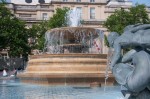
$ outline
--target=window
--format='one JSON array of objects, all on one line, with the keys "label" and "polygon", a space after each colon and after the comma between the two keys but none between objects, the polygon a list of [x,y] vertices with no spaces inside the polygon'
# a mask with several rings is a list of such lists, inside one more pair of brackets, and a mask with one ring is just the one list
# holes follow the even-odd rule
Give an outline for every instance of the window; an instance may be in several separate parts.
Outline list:
[{"label": "window", "polygon": [[80,14],[80,18],[82,18],[82,7],[78,7],[76,8],[78,12],[79,10]]},{"label": "window", "polygon": [[63,0],[63,2],[67,2],[69,0]]},{"label": "window", "polygon": [[76,0],[76,2],[81,2],[81,0]]},{"label": "window", "polygon": [[95,19],[95,8],[91,7],[90,10],[90,19]]},{"label": "window", "polygon": [[39,7],[44,8],[48,8],[50,7],[46,5],[42,5]]},{"label": "window", "polygon": [[48,18],[47,13],[43,13],[42,18],[43,20],[47,20]]},{"label": "window", "polygon": [[90,0],[90,2],[95,2],[95,0]]},{"label": "window", "polygon": [[40,0],[37,2],[41,3],[45,3],[45,0]]},{"label": "window", "polygon": [[26,3],[32,3],[32,0],[25,0]]}]

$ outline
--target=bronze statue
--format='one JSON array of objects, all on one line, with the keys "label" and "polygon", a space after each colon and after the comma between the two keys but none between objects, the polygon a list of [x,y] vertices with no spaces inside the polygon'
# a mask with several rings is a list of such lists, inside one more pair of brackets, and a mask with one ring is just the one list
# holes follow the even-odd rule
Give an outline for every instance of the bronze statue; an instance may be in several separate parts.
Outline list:
[{"label": "bronze statue", "polygon": [[[150,45],[150,24],[139,24],[137,25],[131,25],[126,27],[123,34],[119,36],[116,32],[113,32],[108,35],[108,40],[111,47],[115,49],[114,50],[113,56],[111,60],[110,67],[115,78],[118,83],[126,87],[130,93],[130,97],[127,99],[149,99],[150,95],[150,49],[149,51]],[[121,50],[125,48],[130,48],[131,50],[125,54],[123,54],[122,55]]]},{"label": "bronze statue", "polygon": [[124,33],[123,34],[119,36],[119,34],[115,32],[110,33],[108,36],[108,40],[110,47],[113,47],[114,49],[114,53],[111,63],[110,67],[112,68],[119,60],[121,57],[121,49],[126,48],[134,48],[138,47],[139,50],[139,46],[141,48],[145,48],[150,47],[150,24],[145,24],[143,25],[139,25],[131,26],[129,27],[131,28],[126,29],[128,26],[126,27]]}]

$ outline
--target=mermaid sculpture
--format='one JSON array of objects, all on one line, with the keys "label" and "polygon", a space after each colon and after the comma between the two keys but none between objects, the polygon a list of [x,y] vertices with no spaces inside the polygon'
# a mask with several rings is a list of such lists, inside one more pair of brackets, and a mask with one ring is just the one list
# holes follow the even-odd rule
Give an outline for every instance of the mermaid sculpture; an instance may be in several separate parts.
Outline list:
[{"label": "mermaid sculpture", "polygon": [[[136,25],[130,25],[125,28],[123,34],[119,36],[117,33],[113,32],[108,35],[108,40],[110,47],[114,48],[114,51],[113,56],[111,60],[110,67],[115,78],[118,83],[124,86],[128,89],[128,91],[130,94],[128,98],[129,99],[150,99],[150,49],[149,51],[150,45],[150,24],[140,24]],[[129,48],[131,49],[130,51],[123,55],[121,54],[121,50],[125,48]]]}]

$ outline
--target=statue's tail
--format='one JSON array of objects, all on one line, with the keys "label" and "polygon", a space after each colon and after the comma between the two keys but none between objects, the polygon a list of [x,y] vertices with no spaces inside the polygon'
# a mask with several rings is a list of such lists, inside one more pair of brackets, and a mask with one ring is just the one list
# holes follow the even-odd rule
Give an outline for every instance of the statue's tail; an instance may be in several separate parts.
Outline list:
[{"label": "statue's tail", "polygon": [[139,51],[141,52],[136,53],[133,58],[132,61],[133,59],[133,64],[135,67],[134,72],[133,70],[132,74],[130,74],[127,80],[127,85],[128,89],[134,92],[138,92],[144,89],[149,85],[150,81],[150,55],[144,51]]},{"label": "statue's tail", "polygon": [[150,55],[144,51],[140,51],[140,52],[135,53],[132,58],[133,65],[126,64],[122,63],[117,64],[113,69],[113,73],[118,83],[125,86],[126,87],[131,91],[135,92],[139,92],[146,88],[150,83]]}]

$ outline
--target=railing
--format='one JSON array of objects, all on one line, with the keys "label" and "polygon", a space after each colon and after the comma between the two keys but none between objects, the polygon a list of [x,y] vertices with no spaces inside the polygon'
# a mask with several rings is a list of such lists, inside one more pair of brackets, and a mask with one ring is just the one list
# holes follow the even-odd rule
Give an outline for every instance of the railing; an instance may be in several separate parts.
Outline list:
[{"label": "railing", "polygon": [[19,19],[24,20],[28,20],[26,21],[30,20],[28,21],[32,20],[36,20],[35,21],[38,19],[34,18],[27,18],[19,17]]},{"label": "railing", "polygon": [[113,2],[115,1],[111,1],[107,4],[110,5],[121,5],[119,6],[123,5],[128,6],[132,6],[132,1],[119,1]]},{"label": "railing", "polygon": [[41,5],[40,8],[49,8],[49,6],[45,5]]},{"label": "railing", "polygon": [[105,12],[112,12],[112,13],[116,11],[114,10],[121,10],[119,9],[129,10],[129,7],[105,7]]},{"label": "railing", "polygon": [[[77,0],[69,0],[65,1],[61,0],[51,0],[51,2],[77,2]],[[91,2],[92,3],[107,3],[107,0],[95,0],[95,2]],[[87,2],[85,3],[89,2],[90,3],[90,0],[82,0],[81,3]],[[78,3],[80,3],[79,1]]]},{"label": "railing", "polygon": [[31,10],[29,11],[35,10],[33,11],[40,10],[53,10],[53,8],[48,5],[16,5],[15,8],[17,10]]},{"label": "railing", "polygon": [[119,10],[119,8],[105,8],[105,12],[115,12],[115,10]]},{"label": "railing", "polygon": [[85,24],[93,25],[91,24],[96,25],[104,24],[105,20],[98,20],[94,19],[96,20],[90,20],[88,19],[83,21],[80,23]]},{"label": "railing", "polygon": [[8,70],[21,69],[25,69],[26,65],[26,62],[24,58],[10,58],[0,57],[0,62],[1,66],[0,64],[0,70],[7,69]]},{"label": "railing", "polygon": [[23,8],[30,9],[34,9],[38,7],[35,5],[18,5],[15,7],[19,9]]}]

